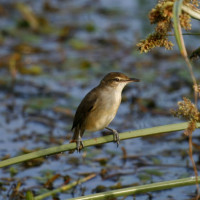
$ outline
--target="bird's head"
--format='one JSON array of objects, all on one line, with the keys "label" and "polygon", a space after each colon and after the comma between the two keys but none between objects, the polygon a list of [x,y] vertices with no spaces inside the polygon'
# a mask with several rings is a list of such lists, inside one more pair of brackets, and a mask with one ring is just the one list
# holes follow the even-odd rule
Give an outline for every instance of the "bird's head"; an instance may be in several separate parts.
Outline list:
[{"label": "bird's head", "polygon": [[136,78],[130,78],[124,74],[119,72],[111,72],[107,74],[101,81],[100,85],[105,86],[113,87],[114,88],[118,88],[122,90],[125,86],[126,85],[129,83],[134,82],[139,82],[140,80]]}]

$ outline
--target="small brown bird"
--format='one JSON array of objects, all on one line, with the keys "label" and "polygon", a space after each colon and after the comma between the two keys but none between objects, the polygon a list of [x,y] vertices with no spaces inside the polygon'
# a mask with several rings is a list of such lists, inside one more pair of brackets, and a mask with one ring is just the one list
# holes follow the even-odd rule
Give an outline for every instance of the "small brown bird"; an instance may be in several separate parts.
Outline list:
[{"label": "small brown bird", "polygon": [[81,102],[76,111],[73,123],[72,129],[71,129],[74,133],[71,142],[76,142],[77,146],[78,153],[82,147],[83,149],[82,137],[85,130],[90,131],[97,131],[105,128],[113,132],[114,140],[116,142],[118,147],[120,139],[117,131],[108,127],[108,126],[114,118],[121,102],[121,94],[123,89],[128,83],[133,82],[138,82],[141,80],[134,78],[130,78],[122,73],[118,72],[111,72],[106,75],[101,81],[99,85],[90,91],[84,98]]}]

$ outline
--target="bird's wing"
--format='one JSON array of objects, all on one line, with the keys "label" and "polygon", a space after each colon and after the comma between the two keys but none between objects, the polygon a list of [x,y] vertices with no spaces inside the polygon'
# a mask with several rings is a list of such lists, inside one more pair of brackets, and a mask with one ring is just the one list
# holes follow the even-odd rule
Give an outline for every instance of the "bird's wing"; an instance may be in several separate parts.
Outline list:
[{"label": "bird's wing", "polygon": [[81,102],[77,109],[77,111],[76,111],[72,127],[72,131],[75,127],[80,128],[81,128],[84,123],[87,116],[89,112],[93,111],[94,110],[95,110],[97,103],[97,97],[96,92],[93,91],[97,89],[95,88],[89,92],[84,98]]}]

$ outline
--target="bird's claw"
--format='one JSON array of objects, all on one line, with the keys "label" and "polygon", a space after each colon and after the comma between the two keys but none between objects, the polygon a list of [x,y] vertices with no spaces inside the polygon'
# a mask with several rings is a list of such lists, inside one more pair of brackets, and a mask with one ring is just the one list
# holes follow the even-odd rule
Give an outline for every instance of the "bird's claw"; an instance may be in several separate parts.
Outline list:
[{"label": "bird's claw", "polygon": [[112,133],[113,131],[113,136],[114,140],[117,144],[117,148],[119,145],[120,140],[119,133],[115,130],[113,128]]},{"label": "bird's claw", "polygon": [[113,135],[113,138],[116,143],[117,143],[117,148],[119,145],[120,140],[119,133],[114,129],[112,129],[108,127],[105,128],[111,131],[112,131]]},{"label": "bird's claw", "polygon": [[81,138],[79,138],[76,142],[76,149],[79,154],[81,150],[82,149],[84,148],[84,146]]}]

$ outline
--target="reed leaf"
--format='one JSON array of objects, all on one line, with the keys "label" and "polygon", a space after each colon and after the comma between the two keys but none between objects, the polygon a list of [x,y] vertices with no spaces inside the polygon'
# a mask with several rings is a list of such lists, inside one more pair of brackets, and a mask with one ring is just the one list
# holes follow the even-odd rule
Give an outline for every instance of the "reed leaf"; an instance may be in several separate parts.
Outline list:
[{"label": "reed leaf", "polygon": [[[167,189],[171,189],[172,188],[186,186],[196,184],[196,182],[195,177],[188,177],[190,178],[186,178],[174,180],[160,182],[149,184],[139,186],[129,187],[127,188],[114,190],[106,192],[93,194],[85,196],[83,196],[75,198],[67,199],[70,200],[96,200],[109,199],[113,199],[117,197],[124,196],[128,196],[138,194],[143,194],[149,192]],[[200,183],[200,177],[198,177],[198,183]]]},{"label": "reed leaf", "polygon": [[[68,143],[70,144],[66,144],[45,149],[43,149],[33,152],[18,156],[5,160],[1,161],[0,164],[0,168],[19,163],[33,159],[37,158],[51,155],[59,153],[76,149],[76,144],[74,143]],[[120,140],[124,140],[134,138],[148,136],[159,134],[166,133],[183,130],[187,128],[188,124],[187,122],[184,123],[172,124],[160,126],[149,128],[132,131],[125,132],[119,134],[120,138]],[[83,141],[84,148],[85,147],[106,143],[110,142],[113,142],[113,137],[112,135],[108,135],[103,137],[95,138]],[[200,127],[200,123],[198,123],[197,126]]]},{"label": "reed leaf", "polygon": [[95,177],[97,175],[95,174],[91,174],[88,176],[78,180],[66,185],[62,186],[61,187],[50,191],[40,195],[34,197],[34,200],[41,200],[49,196],[53,195],[57,193],[66,191],[76,186],[77,185],[87,181]]}]

